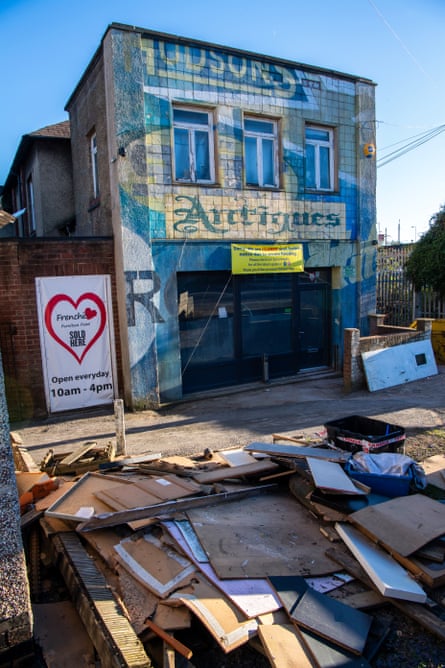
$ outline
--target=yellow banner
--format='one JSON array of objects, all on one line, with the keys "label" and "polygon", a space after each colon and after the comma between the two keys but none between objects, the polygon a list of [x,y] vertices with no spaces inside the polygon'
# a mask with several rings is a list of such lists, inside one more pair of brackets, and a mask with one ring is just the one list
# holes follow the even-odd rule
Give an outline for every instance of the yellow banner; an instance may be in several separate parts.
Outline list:
[{"label": "yellow banner", "polygon": [[302,244],[257,245],[231,244],[232,274],[287,273],[304,272],[303,248]]}]

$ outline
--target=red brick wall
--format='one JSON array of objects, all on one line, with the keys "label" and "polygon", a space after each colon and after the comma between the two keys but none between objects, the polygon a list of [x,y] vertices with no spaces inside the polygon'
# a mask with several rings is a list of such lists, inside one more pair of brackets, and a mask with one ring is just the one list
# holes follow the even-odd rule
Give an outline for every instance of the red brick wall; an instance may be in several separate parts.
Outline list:
[{"label": "red brick wall", "polygon": [[[46,414],[35,285],[35,277],[41,277],[109,274],[111,279],[118,376],[118,386],[122,387],[116,299],[116,289],[114,277],[114,256],[112,239],[71,239],[58,240],[38,239],[34,240],[0,239],[0,327],[3,334],[1,351],[4,371],[8,408],[11,420]],[[14,333],[12,337],[5,336],[5,331],[10,331],[10,325]],[[13,341],[12,349],[4,342],[8,339]]]}]

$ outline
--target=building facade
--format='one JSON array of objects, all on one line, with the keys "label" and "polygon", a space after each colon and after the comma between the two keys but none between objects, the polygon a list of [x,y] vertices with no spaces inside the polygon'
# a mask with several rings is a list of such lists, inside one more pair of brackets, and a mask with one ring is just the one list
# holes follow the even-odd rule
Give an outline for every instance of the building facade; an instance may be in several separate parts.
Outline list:
[{"label": "building facade", "polygon": [[67,104],[71,127],[77,235],[113,235],[114,239],[125,402],[135,409],[158,405],[213,388],[293,375],[304,369],[341,367],[343,329],[356,326],[366,333],[368,313],[375,310],[376,222],[375,205],[375,86],[371,80],[252,53],[113,23],[107,30],[96,53]]}]

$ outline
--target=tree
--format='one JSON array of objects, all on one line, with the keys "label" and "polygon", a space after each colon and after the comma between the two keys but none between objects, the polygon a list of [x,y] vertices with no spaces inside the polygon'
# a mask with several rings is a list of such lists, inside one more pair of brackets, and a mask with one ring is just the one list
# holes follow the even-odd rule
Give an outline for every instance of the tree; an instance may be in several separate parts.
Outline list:
[{"label": "tree", "polygon": [[416,244],[405,265],[406,275],[413,284],[415,289],[419,291],[424,288],[429,288],[440,294],[441,298],[445,296],[445,205],[443,205],[440,211],[431,218],[430,229],[420,239]]}]

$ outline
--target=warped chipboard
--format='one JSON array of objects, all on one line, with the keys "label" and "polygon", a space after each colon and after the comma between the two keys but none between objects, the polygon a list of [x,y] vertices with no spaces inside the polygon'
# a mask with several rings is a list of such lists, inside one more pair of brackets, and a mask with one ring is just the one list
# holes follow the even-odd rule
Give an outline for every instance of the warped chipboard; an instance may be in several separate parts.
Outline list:
[{"label": "warped chipboard", "polygon": [[383,596],[420,603],[425,603],[427,599],[426,593],[405,570],[391,556],[380,549],[356,529],[345,524],[336,523],[335,527],[340,536],[372,580]]},{"label": "warped chipboard", "polygon": [[168,600],[180,601],[189,608],[208,630],[223,650],[227,653],[246,643],[257,632],[258,624],[257,619],[248,619],[216,588],[207,581],[204,576],[198,575],[194,578],[192,586],[177,591],[171,594]]},{"label": "warped chipboard", "polygon": [[423,340],[362,353],[362,359],[369,391],[375,391],[417,380],[430,376],[439,374],[430,340]]},{"label": "warped chipboard", "polygon": [[184,553],[203,572],[207,579],[232,601],[247,618],[254,618],[280,609],[281,604],[269,582],[264,578],[252,578],[220,579],[215,572],[205,555],[198,558],[199,552],[196,546],[200,542],[192,527],[188,522],[188,529],[184,532],[184,522],[181,520],[181,527],[178,527],[178,522],[164,521],[162,524]]},{"label": "warped chipboard", "polygon": [[164,545],[156,537],[146,534],[137,540],[125,539],[113,547],[117,555],[118,562],[134,577],[151,591],[162,598],[166,597],[174,590],[189,583],[195,572],[195,567],[190,561]]}]

